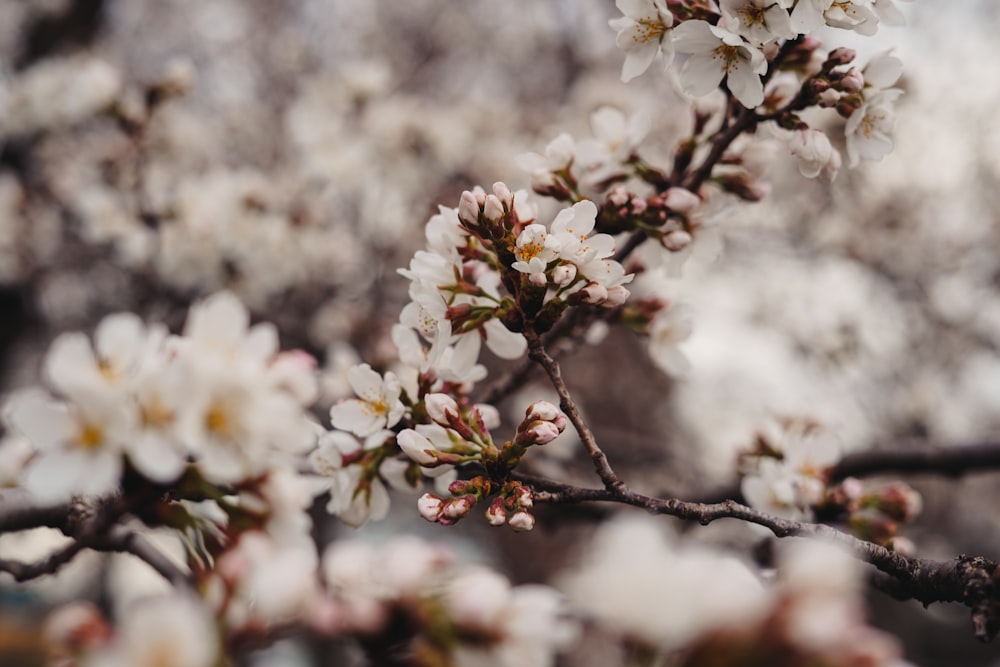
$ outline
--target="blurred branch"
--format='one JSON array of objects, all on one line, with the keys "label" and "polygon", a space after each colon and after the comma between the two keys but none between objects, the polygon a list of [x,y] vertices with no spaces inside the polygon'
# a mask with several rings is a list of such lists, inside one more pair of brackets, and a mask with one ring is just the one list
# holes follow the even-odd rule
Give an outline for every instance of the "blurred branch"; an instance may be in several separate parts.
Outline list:
[{"label": "blurred branch", "polygon": [[112,496],[95,499],[76,498],[72,501],[55,505],[38,505],[25,493],[13,490],[0,494],[0,534],[44,527],[58,529],[73,540],[68,546],[39,561],[28,563],[7,559],[0,559],[0,571],[8,572],[18,581],[24,581],[55,573],[85,549],[98,551],[129,553],[139,558],[174,585],[190,586],[189,576],[170,560],[140,533],[116,524],[127,512],[120,496]]},{"label": "blurred branch", "polygon": [[1000,469],[1000,441],[987,441],[968,445],[950,446],[922,441],[906,441],[891,449],[870,450],[849,454],[833,467],[830,478],[835,481],[850,477],[862,477],[890,473],[927,473],[957,477],[967,473]]},{"label": "blurred branch", "polygon": [[864,541],[825,525],[795,521],[763,513],[731,500],[709,504],[657,498],[634,493],[623,486],[605,489],[579,488],[546,479],[541,485],[547,490],[535,490],[534,497],[535,503],[568,504],[591,502],[614,502],[642,508],[650,512],[698,522],[705,525],[720,519],[731,518],[763,526],[778,537],[805,536],[825,538],[847,547],[859,558],[873,565],[882,573],[877,580],[877,587],[900,599],[915,599],[926,605],[935,602],[960,602],[971,609],[975,636],[982,641],[991,641],[1000,631],[1000,564],[982,557],[963,556],[943,562],[907,557],[881,546]]}]

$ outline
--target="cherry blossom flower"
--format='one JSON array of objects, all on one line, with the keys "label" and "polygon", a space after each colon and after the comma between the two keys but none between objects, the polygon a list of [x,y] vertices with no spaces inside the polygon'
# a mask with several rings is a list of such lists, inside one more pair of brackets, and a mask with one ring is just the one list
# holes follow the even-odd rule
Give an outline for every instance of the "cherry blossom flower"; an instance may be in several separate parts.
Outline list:
[{"label": "cherry blossom flower", "polygon": [[394,373],[387,372],[384,378],[376,372],[367,364],[362,364],[351,369],[348,374],[348,378],[359,399],[348,399],[333,406],[330,411],[331,419],[334,427],[349,431],[361,437],[369,436],[381,429],[394,426],[405,412],[405,407],[399,399],[401,392],[400,382]]},{"label": "cherry blossom flower", "polygon": [[41,390],[27,390],[14,396],[7,405],[6,421],[33,444],[38,454],[26,467],[22,487],[43,502],[52,502],[66,499],[73,494],[101,495],[109,493],[117,487],[123,467],[123,444],[134,430],[135,416],[120,401],[88,401],[87,406],[66,404],[53,399]]},{"label": "cherry blossom flower", "polygon": [[[528,274],[543,274],[549,262],[555,258],[560,248],[556,238],[548,234],[544,225],[535,223],[526,226],[516,240],[514,252],[516,260],[511,267],[520,272]],[[541,284],[544,284],[545,279],[543,275]]]},{"label": "cherry blossom flower", "polygon": [[673,30],[674,47],[678,52],[691,54],[682,67],[680,77],[682,88],[691,95],[698,96],[706,95],[716,89],[725,77],[727,87],[744,106],[752,108],[763,102],[763,85],[760,78],[767,70],[767,61],[760,50],[744,41],[742,37],[723,28],[700,20],[688,20]]},{"label": "cherry blossom flower", "polygon": [[557,582],[575,608],[621,634],[647,646],[674,650],[695,639],[710,629],[751,622],[767,609],[768,599],[756,577],[746,565],[732,557],[703,548],[676,546],[658,524],[647,519],[613,520],[599,530],[579,569],[565,573]]},{"label": "cherry blossom flower", "polygon": [[725,23],[725,27],[755,44],[764,45],[779,39],[793,39],[796,34],[792,28],[787,7],[791,6],[791,1],[779,2],[772,0],[721,0],[720,7]]},{"label": "cherry blossom flower", "polygon": [[616,0],[616,7],[625,15],[609,21],[610,27],[617,31],[616,45],[627,53],[621,75],[622,81],[627,82],[645,72],[652,63],[658,53],[663,53],[664,68],[669,67],[673,59],[673,49],[667,33],[673,25],[674,19],[664,0]]},{"label": "cherry blossom flower", "polygon": [[890,89],[875,94],[864,102],[848,119],[845,127],[846,143],[849,165],[854,168],[862,159],[877,161],[885,157],[893,148],[892,133],[895,121],[894,103],[902,94],[902,90]]},{"label": "cherry blossom flower", "polygon": [[655,365],[668,375],[677,378],[686,376],[691,370],[691,363],[679,348],[679,344],[689,337],[693,329],[691,309],[687,306],[677,305],[660,311],[651,323],[649,335],[649,353]]},{"label": "cherry blossom flower", "polygon": [[221,638],[217,637],[215,620],[202,601],[181,592],[175,594],[144,598],[132,604],[121,618],[111,650],[108,654],[98,655],[94,661],[85,663],[99,666],[162,667],[210,667],[217,664]]},{"label": "cherry blossom flower", "polygon": [[805,129],[793,131],[789,141],[789,149],[791,154],[798,159],[799,170],[806,178],[814,178],[822,174],[831,181],[835,177],[841,166],[841,160],[839,152],[833,147],[826,134],[817,130]]},{"label": "cherry blossom flower", "polygon": [[780,454],[781,458],[770,456],[761,456],[756,460],[754,468],[742,478],[741,489],[748,503],[756,509],[792,519],[810,520],[812,516],[812,507],[822,501],[826,492],[825,469],[837,461],[841,453],[839,443],[827,432],[817,429],[806,423],[793,422],[785,425],[770,424],[766,431],[766,438],[769,448]]}]

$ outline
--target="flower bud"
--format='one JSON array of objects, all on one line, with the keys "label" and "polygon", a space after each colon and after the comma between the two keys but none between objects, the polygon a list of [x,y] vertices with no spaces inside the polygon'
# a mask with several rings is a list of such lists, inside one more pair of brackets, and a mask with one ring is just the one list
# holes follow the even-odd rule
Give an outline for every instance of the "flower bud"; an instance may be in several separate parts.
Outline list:
[{"label": "flower bud", "polygon": [[591,282],[582,288],[579,293],[579,297],[588,304],[596,305],[600,304],[607,300],[608,296],[608,292],[606,287],[596,282]]},{"label": "flower bud", "polygon": [[701,205],[701,199],[695,194],[685,188],[675,187],[671,187],[666,192],[663,198],[664,205],[671,210],[686,214],[691,212]]},{"label": "flower bud", "polygon": [[547,444],[560,435],[560,431],[556,425],[551,422],[538,420],[534,422],[527,428],[518,433],[515,439],[516,444],[523,446],[529,446],[534,444],[541,445]]},{"label": "flower bud", "polygon": [[851,63],[856,57],[856,52],[852,49],[845,47],[839,47],[831,51],[826,60],[826,65],[830,68]]},{"label": "flower bud", "polygon": [[507,514],[503,506],[502,498],[496,498],[490,505],[485,513],[487,521],[491,526],[500,526],[507,522]]},{"label": "flower bud", "polygon": [[426,395],[424,401],[427,412],[431,419],[437,423],[444,426],[448,426],[453,419],[458,419],[461,412],[457,403],[450,395],[439,393],[433,393]]},{"label": "flower bud", "polygon": [[505,210],[502,201],[496,196],[491,194],[486,196],[483,211],[483,215],[485,219],[495,223],[501,222],[505,214]]},{"label": "flower bud", "polygon": [[443,502],[441,498],[429,493],[425,493],[418,499],[417,506],[419,514],[426,520],[432,522],[436,522],[442,510]]},{"label": "flower bud", "polygon": [[501,419],[500,414],[496,407],[488,404],[476,404],[472,409],[479,412],[479,419],[487,430],[497,429],[501,424]]},{"label": "flower bud", "polygon": [[441,509],[441,516],[454,521],[465,517],[476,503],[476,499],[472,494],[446,500]]},{"label": "flower bud", "polygon": [[576,278],[577,272],[575,265],[571,264],[565,264],[558,266],[553,270],[552,279],[554,284],[559,287],[564,287],[570,284]]},{"label": "flower bud", "polygon": [[512,491],[511,495],[517,505],[523,508],[529,508],[533,506],[533,496],[531,488],[527,486],[522,485],[517,487]]},{"label": "flower bud", "polygon": [[432,452],[436,452],[436,448],[429,439],[412,429],[405,429],[398,434],[396,438],[397,444],[410,459],[423,466],[432,466],[437,464],[438,460]]},{"label": "flower bud", "polygon": [[820,93],[817,97],[818,105],[823,108],[831,108],[836,106],[840,99],[841,96],[838,90],[831,88]]},{"label": "flower bud", "polygon": [[855,68],[851,68],[840,81],[839,84],[840,89],[848,93],[856,93],[862,90],[864,86],[864,78],[861,72]]},{"label": "flower bud", "polygon": [[508,522],[511,528],[519,532],[524,532],[532,530],[535,524],[535,519],[532,515],[525,511],[520,511],[511,516]]},{"label": "flower bud", "polygon": [[675,252],[682,250],[688,246],[693,240],[691,234],[682,230],[675,230],[664,235],[661,240],[661,244],[668,250]]},{"label": "flower bud", "polygon": [[525,412],[525,420],[521,423],[529,423],[537,420],[548,421],[554,421],[560,418],[565,419],[564,415],[558,406],[548,401],[540,400],[529,405]]},{"label": "flower bud", "polygon": [[541,272],[536,272],[528,275],[528,279],[531,284],[537,287],[544,287],[547,283],[547,278],[545,273]]},{"label": "flower bud", "polygon": [[477,200],[476,195],[470,191],[464,191],[461,196],[458,211],[459,219],[466,228],[471,230],[476,229],[479,225],[480,204]]},{"label": "flower bud", "polygon": [[505,210],[509,211],[513,208],[514,200],[514,196],[512,192],[505,183],[499,181],[493,184],[493,193],[503,206]]},{"label": "flower bud", "polygon": [[607,288],[607,297],[602,305],[609,308],[613,308],[623,305],[628,299],[631,294],[629,290],[622,285],[614,285]]}]

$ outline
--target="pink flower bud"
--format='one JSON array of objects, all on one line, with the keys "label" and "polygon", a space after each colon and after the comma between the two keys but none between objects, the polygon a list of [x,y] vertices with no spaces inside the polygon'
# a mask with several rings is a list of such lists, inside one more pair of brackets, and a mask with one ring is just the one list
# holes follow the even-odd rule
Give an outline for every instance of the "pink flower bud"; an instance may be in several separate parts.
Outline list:
[{"label": "pink flower bud", "polygon": [[496,407],[488,404],[476,404],[473,409],[479,413],[479,417],[484,427],[489,430],[498,428],[501,424],[501,419],[500,414]]},{"label": "pink flower bud", "polygon": [[613,205],[617,207],[621,207],[626,205],[630,198],[629,192],[625,186],[621,184],[616,184],[609,193],[607,199]]},{"label": "pink flower bud", "polygon": [[424,493],[418,500],[417,505],[418,511],[423,518],[428,521],[433,522],[437,521],[442,509],[443,502],[441,498],[429,493]]},{"label": "pink flower bud", "polygon": [[441,516],[454,521],[465,517],[476,503],[476,497],[469,495],[445,500],[441,510]]},{"label": "pink flower bud", "polygon": [[508,523],[513,530],[520,532],[524,532],[532,530],[535,524],[535,519],[532,515],[525,511],[521,511],[516,513],[509,519]]},{"label": "pink flower bud", "polygon": [[577,272],[575,265],[571,264],[565,264],[558,266],[553,270],[552,279],[554,284],[559,287],[564,287],[570,284],[576,278]]},{"label": "pink flower bud", "polygon": [[606,287],[596,282],[592,282],[581,288],[579,295],[585,302],[593,305],[597,305],[602,303],[607,300],[608,294]]},{"label": "pink flower bud", "polygon": [[409,458],[419,464],[425,466],[437,464],[438,460],[433,454],[437,449],[429,439],[412,429],[406,429],[399,433],[396,439],[398,445]]},{"label": "pink flower bud", "polygon": [[485,514],[488,522],[491,526],[500,526],[507,522],[507,514],[503,507],[501,498],[496,498],[490,505]]},{"label": "pink flower bud", "polygon": [[840,86],[842,90],[848,93],[855,93],[860,91],[864,86],[864,78],[861,72],[855,68],[851,68],[840,81]]},{"label": "pink flower bud", "polygon": [[690,213],[702,204],[701,200],[698,196],[686,189],[678,187],[671,187],[666,192],[664,196],[664,205],[671,210],[683,213]]},{"label": "pink flower bud", "polygon": [[518,444],[527,445],[535,444],[542,445],[547,444],[556,438],[561,433],[556,425],[551,422],[545,421],[535,421],[526,429],[517,435],[516,440]]},{"label": "pink flower bud", "polygon": [[452,397],[441,393],[433,393],[425,396],[424,400],[426,409],[428,414],[432,420],[441,425],[448,426],[451,420],[459,418],[460,410],[458,404]]},{"label": "pink flower bud", "polygon": [[848,64],[854,60],[856,56],[856,52],[852,49],[844,47],[839,47],[830,52],[827,58],[827,62],[835,66]]},{"label": "pink flower bud", "polygon": [[505,214],[505,210],[502,202],[494,195],[491,194],[486,196],[486,198],[483,209],[483,214],[486,219],[494,223],[499,222],[502,220]]},{"label": "pink flower bud", "polygon": [[548,421],[553,421],[560,417],[564,417],[562,411],[555,405],[549,401],[541,400],[533,403],[526,409],[524,422],[532,422],[537,420]]},{"label": "pink flower bud", "polygon": [[823,108],[831,108],[836,106],[840,99],[840,94],[837,90],[830,88],[820,93],[817,97],[819,106]]},{"label": "pink flower bud", "polygon": [[515,488],[512,494],[512,496],[517,504],[522,508],[529,508],[533,506],[533,496],[531,488],[523,485]]},{"label": "pink flower bud", "polygon": [[529,282],[537,287],[544,287],[547,283],[547,278],[545,273],[541,272],[536,272],[528,275]]},{"label": "pink flower bud", "polygon": [[603,304],[606,307],[613,308],[624,304],[628,299],[630,295],[630,291],[622,285],[614,285],[607,288],[607,297]]},{"label": "pink flower bud", "polygon": [[506,184],[499,181],[493,184],[493,193],[503,205],[506,210],[510,210],[513,208],[514,196],[512,192]]},{"label": "pink flower bud", "polygon": [[465,227],[472,229],[478,227],[480,209],[480,205],[475,196],[471,191],[464,191],[461,196],[458,211],[460,220]]},{"label": "pink flower bud", "polygon": [[668,250],[675,252],[682,250],[688,246],[693,240],[692,236],[688,232],[681,230],[675,230],[663,236],[660,243]]}]

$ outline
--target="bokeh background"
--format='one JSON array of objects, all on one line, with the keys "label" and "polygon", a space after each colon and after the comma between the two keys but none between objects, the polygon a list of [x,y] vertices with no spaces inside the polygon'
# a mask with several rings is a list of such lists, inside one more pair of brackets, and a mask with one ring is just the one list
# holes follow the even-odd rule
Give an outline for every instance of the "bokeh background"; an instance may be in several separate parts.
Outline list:
[{"label": "bokeh background", "polygon": [[[590,113],[607,104],[654,120],[643,155],[667,165],[674,145],[690,125],[690,104],[657,67],[627,86],[618,79],[622,58],[606,21],[617,14],[611,0],[407,0],[0,0],[0,394],[37,382],[44,351],[58,332],[91,329],[103,315],[127,309],[178,328],[191,301],[226,287],[241,295],[258,318],[277,322],[284,346],[307,348],[323,362],[326,405],[346,395],[345,369],[361,359],[385,368],[395,354],[387,335],[406,299],[406,281],[395,273],[423,243],[423,225],[439,204],[455,206],[462,190],[500,180],[526,187],[515,156],[540,149],[561,131],[586,137]],[[850,450],[874,446],[954,445],[1000,438],[1000,41],[1000,5],[990,0],[921,0],[904,6],[910,23],[867,38],[830,30],[827,44],[849,44],[866,57],[892,47],[905,63],[894,152],[882,162],[842,171],[833,183],[805,180],[780,146],[762,139],[748,146],[771,184],[771,194],[757,205],[718,198],[711,219],[725,240],[720,258],[694,258],[680,278],[650,274],[647,282],[695,309],[695,333],[683,348],[695,366],[690,378],[676,383],[652,370],[641,339],[613,330],[602,347],[582,348],[565,362],[569,381],[617,469],[639,489],[694,498],[733,483],[735,452],[765,419],[788,414],[817,418]],[[373,539],[401,529],[451,541],[523,581],[543,581],[574,562],[580,542],[607,510],[543,514],[534,534],[510,536],[470,522],[451,529],[420,525],[411,500],[403,498],[388,521],[362,530]],[[972,474],[957,480],[923,476],[910,479],[925,495],[925,512],[911,534],[921,556],[939,559],[970,552],[1000,559],[1000,495],[995,474]],[[33,586],[14,586],[0,574],[0,612],[23,630],[57,601],[86,594],[112,607],[157,585],[127,557],[90,557]],[[876,594],[871,599],[877,623],[902,635],[909,659],[920,665],[1000,665],[1000,648],[975,644],[964,609],[894,602]],[[587,461],[568,442],[529,463],[540,472],[590,484]],[[762,538],[745,527],[722,524],[705,529],[677,526],[694,539],[745,545]],[[3,556],[28,558],[51,548],[53,537],[43,533],[0,536]],[[261,664],[309,664],[307,656],[291,644],[261,658]],[[540,384],[501,406],[512,415],[546,391]],[[600,664],[599,646],[585,646],[565,664]],[[323,540],[346,532],[320,511],[315,518]],[[815,119],[837,137],[837,118]],[[4,483],[5,448],[0,443],[0,484]]]}]

